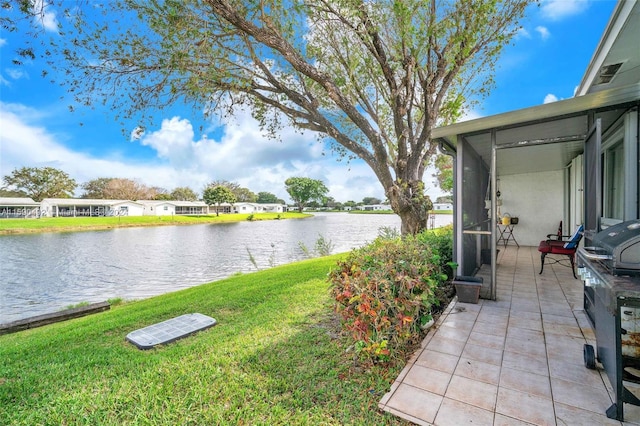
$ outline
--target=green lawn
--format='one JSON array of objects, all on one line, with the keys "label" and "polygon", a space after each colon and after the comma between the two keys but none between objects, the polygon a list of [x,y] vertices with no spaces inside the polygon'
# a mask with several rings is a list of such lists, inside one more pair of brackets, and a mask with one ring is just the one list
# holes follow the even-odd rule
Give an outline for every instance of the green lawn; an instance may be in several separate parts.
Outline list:
[{"label": "green lawn", "polygon": [[[109,311],[70,321],[0,337],[0,425],[139,425],[398,425],[406,423],[377,409],[377,404],[405,363],[363,369],[354,364],[337,333],[338,327],[331,310],[326,274],[341,255],[334,255],[238,276],[166,295],[115,306]],[[215,327],[171,344],[143,352],[124,340],[126,335],[136,329],[193,311],[208,315],[219,321]]]},{"label": "green lawn", "polygon": [[299,218],[303,218],[311,215],[294,212],[284,213],[231,214],[193,216],[132,216],[110,217],[73,217],[69,218],[63,217],[32,219],[0,219],[0,234],[24,233],[29,232],[80,231],[78,230],[98,230],[122,227],[157,226],[166,225],[184,225],[204,223],[214,223],[233,222],[250,220],[269,220]]}]

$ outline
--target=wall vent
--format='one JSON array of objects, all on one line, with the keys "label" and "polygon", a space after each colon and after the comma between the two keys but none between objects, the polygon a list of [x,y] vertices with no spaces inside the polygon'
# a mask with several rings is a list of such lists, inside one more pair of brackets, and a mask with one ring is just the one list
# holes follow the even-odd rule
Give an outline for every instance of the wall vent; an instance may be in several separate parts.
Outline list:
[{"label": "wall vent", "polygon": [[610,82],[619,70],[623,63],[619,63],[607,65],[602,66],[595,84],[597,85],[601,84],[605,84]]}]

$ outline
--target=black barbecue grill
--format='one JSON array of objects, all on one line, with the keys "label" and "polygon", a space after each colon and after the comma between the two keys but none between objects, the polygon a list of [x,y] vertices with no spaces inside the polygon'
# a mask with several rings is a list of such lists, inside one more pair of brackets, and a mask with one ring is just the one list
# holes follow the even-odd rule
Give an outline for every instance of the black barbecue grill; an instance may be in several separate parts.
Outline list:
[{"label": "black barbecue grill", "polygon": [[632,220],[611,226],[602,231],[589,236],[584,235],[588,246],[577,250],[578,271],[584,282],[584,308],[596,335],[596,349],[590,344],[584,345],[584,361],[587,368],[596,369],[596,360],[601,363],[615,392],[616,399],[606,412],[608,417],[624,421],[623,403],[640,404],[640,400],[630,389],[630,383],[640,384],[640,220]]},{"label": "black barbecue grill", "polygon": [[590,237],[591,245],[582,249],[584,251],[583,256],[588,259],[601,262],[608,271],[614,275],[640,275],[640,220],[633,220],[614,225]]}]

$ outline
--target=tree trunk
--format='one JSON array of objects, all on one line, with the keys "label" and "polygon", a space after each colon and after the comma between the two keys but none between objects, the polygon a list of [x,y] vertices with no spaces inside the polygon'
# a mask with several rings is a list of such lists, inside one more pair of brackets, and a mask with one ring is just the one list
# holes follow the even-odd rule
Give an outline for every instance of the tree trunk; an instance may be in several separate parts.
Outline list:
[{"label": "tree trunk", "polygon": [[406,185],[400,185],[395,181],[393,186],[387,190],[387,196],[394,212],[400,216],[401,220],[401,235],[416,234],[427,228],[427,223],[428,213],[433,207],[432,203],[428,196],[423,193],[422,187],[422,182],[416,182]]},{"label": "tree trunk", "polygon": [[401,231],[402,235],[413,235],[418,233],[425,229],[427,224],[427,214],[426,212],[423,214],[418,211],[413,209],[409,209],[402,212],[398,213],[401,219]]}]

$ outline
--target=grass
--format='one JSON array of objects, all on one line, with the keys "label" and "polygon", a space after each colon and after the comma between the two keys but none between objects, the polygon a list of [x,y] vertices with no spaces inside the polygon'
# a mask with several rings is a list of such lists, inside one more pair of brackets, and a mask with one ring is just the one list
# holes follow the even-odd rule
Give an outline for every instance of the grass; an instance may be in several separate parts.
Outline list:
[{"label": "grass", "polygon": [[66,311],[66,309],[70,309],[87,306],[89,305],[89,302],[84,301],[76,304],[69,305],[64,308]]},{"label": "grass", "polygon": [[[377,409],[377,403],[404,366],[404,362],[362,369],[355,365],[338,334],[339,327],[332,312],[326,275],[342,255],[333,255],[246,274],[153,298],[121,304],[103,313],[0,337],[0,425],[64,424],[69,425],[187,425],[403,425],[407,423]],[[211,316],[219,322],[215,327],[176,342],[147,351],[141,351],[124,339],[130,331],[193,311]]]},{"label": "grass", "polygon": [[100,230],[127,227],[173,225],[183,225],[207,223],[223,223],[249,220],[249,216],[252,216],[251,220],[270,220],[300,218],[307,217],[311,215],[294,212],[284,213],[225,214],[220,215],[184,216],[177,215],[171,216],[132,216],[110,217],[60,217],[33,219],[0,219],[0,234],[28,233],[33,232],[74,231],[85,230]]}]

